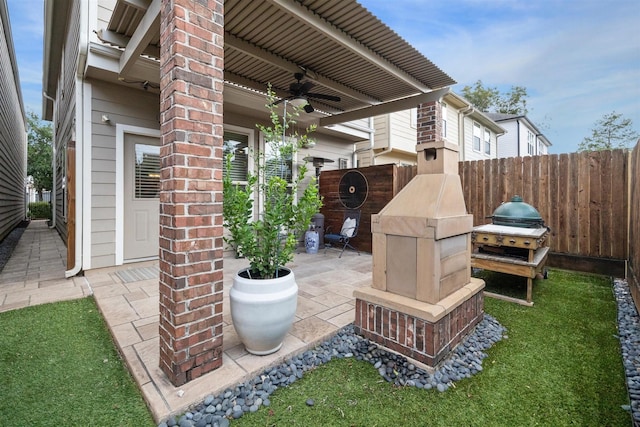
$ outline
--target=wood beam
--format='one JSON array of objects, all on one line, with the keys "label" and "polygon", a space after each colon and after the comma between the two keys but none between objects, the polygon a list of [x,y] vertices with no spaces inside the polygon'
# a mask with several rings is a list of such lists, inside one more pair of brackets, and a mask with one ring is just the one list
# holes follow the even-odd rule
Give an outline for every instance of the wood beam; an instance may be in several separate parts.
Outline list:
[{"label": "wood beam", "polygon": [[161,0],[153,0],[147,9],[143,17],[131,38],[120,59],[120,77],[126,77],[143,51],[145,50],[154,36],[159,31]]},{"label": "wood beam", "polygon": [[378,105],[371,106],[338,114],[319,119],[319,126],[327,126],[366,118],[417,107],[419,104],[433,101],[441,99],[445,94],[449,92],[450,88],[445,88],[393,101]]}]

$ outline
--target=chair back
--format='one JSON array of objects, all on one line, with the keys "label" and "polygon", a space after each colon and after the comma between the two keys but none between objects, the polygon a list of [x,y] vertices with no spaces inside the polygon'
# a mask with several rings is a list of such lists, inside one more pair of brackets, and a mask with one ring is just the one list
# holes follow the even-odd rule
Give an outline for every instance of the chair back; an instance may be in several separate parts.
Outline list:
[{"label": "chair back", "polygon": [[[353,231],[349,238],[353,238],[357,236],[359,225],[360,224],[361,210],[348,209],[344,212],[343,221],[343,227],[347,219],[355,219],[355,224],[353,227],[349,227],[349,231]],[[342,229],[340,234],[346,234]]]}]

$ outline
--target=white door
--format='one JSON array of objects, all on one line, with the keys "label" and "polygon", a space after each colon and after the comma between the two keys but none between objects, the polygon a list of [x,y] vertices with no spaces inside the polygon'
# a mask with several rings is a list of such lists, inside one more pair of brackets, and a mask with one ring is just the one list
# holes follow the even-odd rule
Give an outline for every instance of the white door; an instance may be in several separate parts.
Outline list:
[{"label": "white door", "polygon": [[160,142],[158,138],[132,134],[125,134],[124,143],[124,261],[156,257],[159,253],[159,203],[160,181]]}]

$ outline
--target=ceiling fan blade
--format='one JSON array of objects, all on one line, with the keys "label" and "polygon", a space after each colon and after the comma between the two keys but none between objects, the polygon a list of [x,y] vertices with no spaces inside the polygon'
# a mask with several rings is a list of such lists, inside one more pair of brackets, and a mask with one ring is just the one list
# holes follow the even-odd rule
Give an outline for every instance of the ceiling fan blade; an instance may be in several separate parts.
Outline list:
[{"label": "ceiling fan blade", "polygon": [[330,95],[317,93],[307,93],[307,96],[313,98],[326,100],[338,102],[341,101],[341,98],[337,96]]},{"label": "ceiling fan blade", "polygon": [[313,82],[309,81],[305,81],[301,86],[299,90],[301,95],[307,94],[308,91],[314,86],[315,86]]}]

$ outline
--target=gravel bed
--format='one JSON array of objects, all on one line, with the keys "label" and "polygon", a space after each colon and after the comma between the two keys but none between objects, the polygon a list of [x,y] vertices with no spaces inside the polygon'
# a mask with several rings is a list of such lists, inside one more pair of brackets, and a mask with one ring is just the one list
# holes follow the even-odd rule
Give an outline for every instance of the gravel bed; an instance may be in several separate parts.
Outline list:
[{"label": "gravel bed", "polygon": [[[199,404],[178,418],[172,417],[160,423],[158,427],[224,427],[229,425],[230,420],[240,418],[246,413],[256,412],[261,406],[270,407],[269,396],[277,389],[288,385],[303,377],[303,373],[336,358],[353,358],[370,362],[385,380],[399,386],[411,386],[428,390],[433,388],[443,393],[456,381],[473,376],[482,370],[482,360],[487,357],[485,351],[498,341],[505,337],[506,329],[492,316],[485,314],[484,318],[470,335],[455,349],[438,369],[430,373],[408,361],[405,357],[387,351],[366,339],[354,333],[353,325],[349,325],[342,329],[331,339],[314,348],[294,357],[275,367],[265,371],[260,375],[231,389],[226,390],[217,396],[209,395]],[[311,406],[315,403],[310,398],[306,403]]]},{"label": "gravel bed", "polygon": [[[352,324],[343,328],[334,337],[315,348],[298,355],[252,379],[216,396],[210,395],[202,402],[178,418],[172,417],[160,423],[159,427],[173,426],[186,427],[228,427],[231,419],[242,417],[245,413],[257,411],[261,406],[270,406],[269,396],[278,388],[286,386],[301,378],[305,372],[333,359],[350,357],[370,362],[384,379],[397,385],[418,387],[424,389],[436,389],[440,392],[446,391],[454,381],[470,377],[482,370],[482,360],[487,356],[485,351],[502,338],[507,338],[506,329],[492,316],[485,314],[484,319],[468,337],[454,351],[438,370],[431,374],[413,365],[404,357],[387,351],[354,333]],[[630,401],[629,405],[622,406],[632,414],[633,426],[640,426],[640,317],[633,302],[627,282],[620,279],[615,279],[613,289],[617,305],[618,334]],[[314,400],[310,399],[306,403],[313,406]]]},{"label": "gravel bed", "polygon": [[631,412],[634,426],[640,426],[640,320],[627,283],[626,281],[619,279],[614,279],[614,294],[617,302],[618,310],[617,318],[618,320],[618,335],[620,340],[621,350],[626,379],[626,384],[630,399],[630,405],[624,408]]},{"label": "gravel bed", "polygon": [[0,273],[10,258],[21,237],[29,223],[28,221],[23,221],[10,232],[5,238],[0,241]]}]

